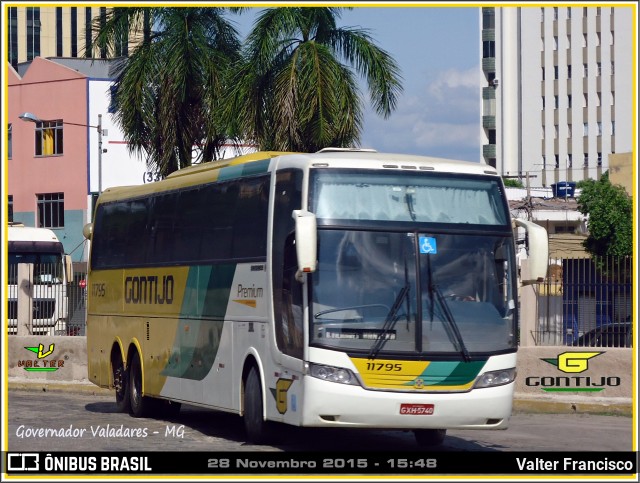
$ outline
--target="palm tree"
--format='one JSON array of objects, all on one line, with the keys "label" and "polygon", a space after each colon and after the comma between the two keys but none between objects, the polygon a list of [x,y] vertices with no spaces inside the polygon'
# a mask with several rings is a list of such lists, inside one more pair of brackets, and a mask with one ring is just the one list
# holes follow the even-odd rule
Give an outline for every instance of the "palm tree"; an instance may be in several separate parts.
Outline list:
[{"label": "palm tree", "polygon": [[363,76],[367,82],[371,101],[377,113],[387,118],[395,108],[398,96],[401,91],[399,68],[387,53],[375,45],[367,31],[362,29],[337,27],[336,20],[340,18],[342,8],[317,7],[280,7],[263,10],[257,19],[250,34],[230,84],[229,101],[225,103],[226,113],[236,134],[257,143],[261,149],[311,152],[329,146],[350,146],[359,141],[362,123],[361,97],[356,80],[356,73]]},{"label": "palm tree", "polygon": [[128,57],[121,57],[115,69],[114,94],[115,119],[121,126],[130,150],[146,157],[149,167],[157,169],[162,176],[194,163],[216,159],[226,138],[226,130],[218,113],[222,111],[220,104],[230,65],[238,60],[241,47],[237,31],[225,17],[226,11],[241,9],[215,8],[150,8],[133,7],[111,9],[107,14],[94,20],[95,40],[87,56],[107,50],[107,56],[117,55],[121,39],[131,36],[141,39]]}]

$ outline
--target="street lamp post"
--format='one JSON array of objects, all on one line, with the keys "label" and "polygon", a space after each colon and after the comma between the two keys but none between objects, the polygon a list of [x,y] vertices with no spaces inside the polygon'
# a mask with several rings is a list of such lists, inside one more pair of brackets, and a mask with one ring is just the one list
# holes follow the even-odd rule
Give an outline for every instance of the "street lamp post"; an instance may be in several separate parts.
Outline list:
[{"label": "street lamp post", "polygon": [[[94,125],[83,124],[64,121],[61,121],[65,124],[85,127],[96,128],[98,135],[98,194],[102,193],[102,155],[103,151],[102,146],[102,138],[103,134],[102,123],[102,114],[98,114],[98,124],[94,126]],[[42,123],[43,121],[34,114],[29,112],[25,112],[19,115],[20,119],[26,122]]]}]

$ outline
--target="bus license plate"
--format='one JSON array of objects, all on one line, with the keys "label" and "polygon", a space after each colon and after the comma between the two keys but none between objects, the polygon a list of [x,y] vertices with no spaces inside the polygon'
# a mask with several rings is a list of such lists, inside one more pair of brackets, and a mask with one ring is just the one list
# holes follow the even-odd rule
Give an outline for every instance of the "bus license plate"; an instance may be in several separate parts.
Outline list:
[{"label": "bus license plate", "polygon": [[432,415],[434,412],[434,404],[415,404],[403,403],[400,407],[400,414],[413,415]]}]

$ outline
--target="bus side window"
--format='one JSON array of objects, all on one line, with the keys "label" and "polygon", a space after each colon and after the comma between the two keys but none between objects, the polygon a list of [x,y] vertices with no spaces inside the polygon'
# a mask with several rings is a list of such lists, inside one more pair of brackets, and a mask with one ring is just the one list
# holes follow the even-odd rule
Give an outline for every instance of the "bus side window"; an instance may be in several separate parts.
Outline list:
[{"label": "bus side window", "polygon": [[277,177],[274,196],[274,212],[272,258],[273,274],[274,328],[278,347],[282,352],[296,358],[303,358],[302,285],[294,280],[297,269],[297,258],[294,241],[295,224],[291,215],[293,210],[301,208],[302,174],[301,170],[284,170],[277,173]]}]

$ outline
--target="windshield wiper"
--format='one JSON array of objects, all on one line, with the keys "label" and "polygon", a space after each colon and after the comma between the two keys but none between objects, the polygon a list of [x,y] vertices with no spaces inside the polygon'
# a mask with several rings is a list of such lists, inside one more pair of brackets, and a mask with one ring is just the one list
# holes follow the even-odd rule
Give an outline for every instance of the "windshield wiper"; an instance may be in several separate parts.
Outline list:
[{"label": "windshield wiper", "polygon": [[369,355],[369,359],[374,359],[386,343],[388,339],[387,335],[391,332],[398,320],[397,314],[404,300],[408,295],[409,291],[409,285],[407,284],[402,287],[395,300],[393,305],[389,311],[381,331],[370,351]]},{"label": "windshield wiper", "polygon": [[464,343],[464,340],[460,332],[457,324],[442,293],[436,284],[431,283],[430,286],[431,292],[437,294],[437,299],[442,309],[444,317],[454,338],[458,345],[458,348],[466,362],[470,362],[471,357]]}]

